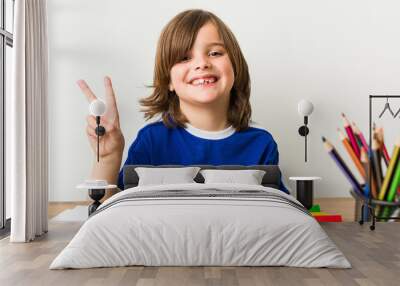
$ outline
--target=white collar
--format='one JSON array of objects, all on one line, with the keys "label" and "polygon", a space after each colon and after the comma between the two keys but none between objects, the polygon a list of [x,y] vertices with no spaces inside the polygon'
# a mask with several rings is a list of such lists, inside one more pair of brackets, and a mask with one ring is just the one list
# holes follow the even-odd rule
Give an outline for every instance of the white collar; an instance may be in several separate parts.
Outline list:
[{"label": "white collar", "polygon": [[231,125],[225,129],[218,131],[208,131],[200,129],[197,128],[188,123],[186,123],[186,125],[185,130],[191,134],[195,136],[200,138],[214,140],[223,139],[228,137],[235,133],[235,130],[232,125]]}]

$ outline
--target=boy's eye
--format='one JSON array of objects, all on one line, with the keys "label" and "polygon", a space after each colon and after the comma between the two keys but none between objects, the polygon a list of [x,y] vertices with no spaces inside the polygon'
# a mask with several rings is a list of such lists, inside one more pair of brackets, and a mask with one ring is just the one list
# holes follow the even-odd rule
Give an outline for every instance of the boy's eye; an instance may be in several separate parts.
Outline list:
[{"label": "boy's eye", "polygon": [[[208,53],[209,56],[214,57],[220,56],[224,53],[216,51],[212,51]],[[188,55],[183,57],[178,61],[181,62],[186,62],[190,60],[192,58]]]},{"label": "boy's eye", "polygon": [[181,58],[180,62],[184,62],[190,60],[190,57],[188,56],[183,56],[185,57]]},{"label": "boy's eye", "polygon": [[212,51],[208,54],[211,56],[217,56],[222,55],[222,53],[217,51]]}]

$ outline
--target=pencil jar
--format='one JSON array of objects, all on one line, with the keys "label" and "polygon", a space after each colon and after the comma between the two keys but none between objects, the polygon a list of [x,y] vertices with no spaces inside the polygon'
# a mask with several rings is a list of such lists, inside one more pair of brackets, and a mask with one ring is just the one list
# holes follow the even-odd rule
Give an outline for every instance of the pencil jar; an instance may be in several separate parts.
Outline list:
[{"label": "pencil jar", "polygon": [[374,199],[363,196],[361,196],[356,192],[352,189],[349,191],[355,200],[355,221],[360,221],[361,217],[362,209],[363,204],[365,210],[364,212],[363,221],[370,221],[372,218],[372,213],[367,209],[371,209],[375,218],[382,221],[386,221],[389,219],[398,219],[400,214],[399,215],[400,209],[400,201],[396,201],[392,202],[381,200]]}]

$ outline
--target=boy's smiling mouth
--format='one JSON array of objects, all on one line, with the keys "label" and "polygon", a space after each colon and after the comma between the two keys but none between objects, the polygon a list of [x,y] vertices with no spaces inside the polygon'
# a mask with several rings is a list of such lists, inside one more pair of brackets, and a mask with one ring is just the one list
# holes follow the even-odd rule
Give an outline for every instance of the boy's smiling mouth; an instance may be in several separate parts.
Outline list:
[{"label": "boy's smiling mouth", "polygon": [[217,77],[213,75],[207,75],[203,76],[200,76],[192,78],[188,83],[194,86],[208,86],[212,85],[216,82],[218,81],[218,77]]}]

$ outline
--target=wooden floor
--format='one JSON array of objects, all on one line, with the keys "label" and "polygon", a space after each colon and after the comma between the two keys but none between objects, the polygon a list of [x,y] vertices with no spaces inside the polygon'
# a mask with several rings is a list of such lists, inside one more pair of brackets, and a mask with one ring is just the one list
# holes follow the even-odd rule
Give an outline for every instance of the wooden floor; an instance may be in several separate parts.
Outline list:
[{"label": "wooden floor", "polygon": [[80,223],[70,223],[50,222],[50,233],[29,244],[9,244],[7,239],[0,241],[0,285],[69,285],[166,285],[170,286],[187,285],[331,285],[399,285],[400,261],[400,223],[378,223],[375,232],[370,231],[367,225],[360,226],[356,223],[327,223],[322,226],[331,238],[343,252],[354,268],[348,270],[338,269],[313,269],[282,267],[130,267],[75,270],[48,270],[48,266],[55,257],[66,245],[80,227]]},{"label": "wooden floor", "polygon": [[68,209],[72,209],[79,205],[90,205],[91,202],[81,201],[79,202],[49,202],[48,207],[48,215],[49,219],[53,218],[54,217],[63,211]]},{"label": "wooden floor", "polygon": [[[354,222],[338,223],[326,223],[322,225],[330,237],[342,251],[352,264],[353,269],[315,269],[280,267],[129,267],[74,270],[47,270],[52,261],[71,239],[80,227],[81,223],[49,222],[49,233],[31,243],[10,244],[7,238],[0,241],[0,286],[15,285],[66,285],[70,286],[77,285],[166,285],[170,286],[189,285],[254,285],[258,286],[267,285],[400,285],[400,223],[378,223],[375,231],[370,231],[367,225],[361,226]],[[51,205],[53,216],[64,207]],[[74,208],[74,203],[69,206]]]},{"label": "wooden floor", "polygon": [[355,200],[352,198],[316,198],[318,199],[314,199],[314,204],[319,204],[321,208],[321,211],[333,214],[338,214],[342,215],[343,221],[346,222],[351,222],[355,221]]}]

